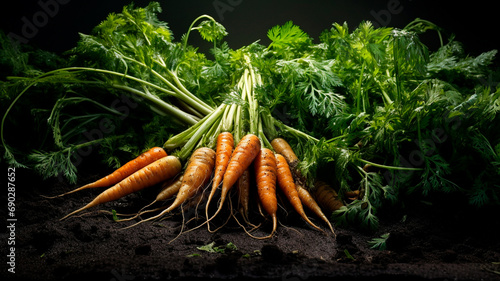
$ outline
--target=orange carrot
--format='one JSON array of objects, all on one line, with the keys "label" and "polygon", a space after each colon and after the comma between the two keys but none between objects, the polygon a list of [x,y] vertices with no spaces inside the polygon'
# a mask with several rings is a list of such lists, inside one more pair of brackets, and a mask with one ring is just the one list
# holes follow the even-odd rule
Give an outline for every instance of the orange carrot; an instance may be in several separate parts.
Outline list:
[{"label": "orange carrot", "polygon": [[262,148],[258,154],[254,161],[254,166],[256,178],[258,196],[264,210],[272,217],[273,225],[272,232],[268,236],[262,237],[251,236],[258,239],[264,239],[272,237],[277,228],[277,207],[276,184],[277,172],[274,152],[266,148]]},{"label": "orange carrot", "polygon": [[314,213],[320,218],[327,223],[327,224],[335,236],[335,233],[333,227],[327,217],[325,216],[320,207],[309,192],[299,184],[296,184],[296,186],[297,192],[302,203],[304,205]]},{"label": "orange carrot", "polygon": [[228,193],[233,186],[243,173],[250,165],[256,156],[259,152],[261,147],[261,143],[259,138],[255,135],[251,134],[246,134],[240,141],[235,148],[232,154],[225,173],[223,178],[220,199],[218,208],[214,215],[209,219],[208,218],[207,223],[217,215],[222,208],[223,204]]},{"label": "orange carrot", "polygon": [[291,170],[298,181],[302,182],[306,181],[298,167],[300,161],[292,148],[285,139],[280,138],[276,138],[272,140],[271,144],[276,153],[283,155],[289,165]]},{"label": "orange carrot", "polygon": [[212,149],[207,147],[202,147],[197,149],[192,153],[183,176],[182,183],[180,187],[175,200],[169,207],[157,215],[141,221],[125,228],[132,227],[140,223],[155,219],[156,219],[173,210],[180,206],[189,199],[196,195],[199,190],[208,183],[211,178],[215,164],[215,156],[216,152]]},{"label": "orange carrot", "polygon": [[63,196],[78,191],[85,189],[103,187],[115,185],[121,181],[135,172],[159,159],[168,155],[161,147],[154,147],[143,153],[136,158],[128,162],[116,170],[112,173],[96,181],[85,185],[68,192],[55,196],[51,197],[43,196],[46,198],[55,198]]},{"label": "orange carrot", "polygon": [[305,213],[295,185],[295,183],[289,166],[284,156],[280,154],[275,154],[277,169],[277,177],[278,185],[289,201],[293,207],[302,218],[313,227],[321,231],[323,230],[317,226],[312,222],[310,220]]},{"label": "orange carrot", "polygon": [[92,201],[85,206],[61,218],[61,220],[65,219],[72,215],[89,208],[100,204],[116,200],[129,194],[159,183],[177,175],[181,171],[182,167],[178,158],[174,156],[166,156],[146,166],[127,177],[115,185],[109,188],[100,194]]},{"label": "orange carrot", "polygon": [[314,195],[317,201],[321,208],[326,210],[330,213],[338,209],[344,205],[340,199],[336,191],[330,186],[326,183],[322,181],[315,181],[315,188]]},{"label": "orange carrot", "polygon": [[[208,219],[208,210],[210,202],[216,191],[218,187],[222,181],[232,154],[234,145],[234,140],[233,135],[229,132],[223,132],[218,135],[217,141],[216,154],[216,158],[214,175],[211,192],[208,197],[205,209],[206,216]],[[209,231],[211,227],[208,225]]]}]

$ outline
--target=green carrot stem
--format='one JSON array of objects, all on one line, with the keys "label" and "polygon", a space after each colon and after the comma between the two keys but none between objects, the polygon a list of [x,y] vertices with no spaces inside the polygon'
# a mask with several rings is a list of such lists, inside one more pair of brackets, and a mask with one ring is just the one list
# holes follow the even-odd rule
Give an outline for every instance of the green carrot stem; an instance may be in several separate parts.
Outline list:
[{"label": "green carrot stem", "polygon": [[365,160],[360,158],[359,161],[365,163],[365,164],[369,164],[375,167],[384,168],[382,169],[397,170],[416,171],[420,171],[424,169],[420,168],[402,167],[395,166],[391,166],[380,164],[379,164]]},{"label": "green carrot stem", "polygon": [[192,136],[185,144],[181,149],[181,150],[174,154],[178,157],[183,161],[187,160],[190,156],[192,152],[195,148],[199,141],[211,128],[214,123],[219,119],[220,119],[224,111],[226,104],[222,104],[215,110],[209,115],[207,115],[208,119],[202,119],[201,124],[198,129]]},{"label": "green carrot stem", "polygon": [[170,77],[174,80],[174,84],[168,80],[163,76],[153,69],[147,65],[141,62],[127,56],[121,55],[126,59],[133,62],[138,64],[146,68],[154,75],[158,78],[170,88],[177,95],[174,95],[187,104],[199,111],[200,114],[207,115],[214,109],[208,105],[189,91],[185,87],[180,81],[178,77],[175,72],[168,69],[165,63],[161,59],[160,61],[156,60],[157,65],[158,64],[166,70]]},{"label": "green carrot stem", "polygon": [[143,92],[131,87],[118,84],[112,84],[111,86],[117,89],[125,90],[151,102],[155,107],[155,108],[159,109],[165,113],[174,117],[178,119],[182,122],[187,125],[192,125],[196,124],[199,120],[198,118],[179,109],[169,104],[164,101],[153,95],[147,94]]},{"label": "green carrot stem", "polygon": [[206,115],[210,113],[215,109],[208,105],[189,91],[181,82],[178,77],[176,73],[167,69],[168,72],[173,79],[175,83],[176,87],[172,84],[167,79],[163,78],[165,81],[169,83],[169,86],[175,88],[181,96],[186,96],[186,102],[191,106],[200,112],[201,114]]},{"label": "green carrot stem", "polygon": [[170,138],[164,143],[163,148],[167,150],[171,150],[179,147],[185,144],[194,134],[207,120],[207,119],[211,118],[211,114],[209,114],[192,126],[188,128],[182,132]]}]

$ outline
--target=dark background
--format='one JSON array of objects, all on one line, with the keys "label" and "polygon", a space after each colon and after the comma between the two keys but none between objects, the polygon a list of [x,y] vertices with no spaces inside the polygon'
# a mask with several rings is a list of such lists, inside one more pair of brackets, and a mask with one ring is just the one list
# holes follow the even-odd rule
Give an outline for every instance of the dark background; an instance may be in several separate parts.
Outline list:
[{"label": "dark background", "polygon": [[[401,0],[360,0],[356,1],[340,0],[323,1],[313,0],[277,0],[273,1],[253,0],[158,0],[163,9],[160,19],[168,22],[177,40],[186,32],[191,22],[200,15],[209,14],[224,25],[230,34],[226,38],[231,48],[236,49],[260,39],[263,44],[268,42],[266,34],[268,29],[291,20],[316,40],[322,31],[329,28],[333,22],[342,23],[346,20],[352,31],[362,20],[368,20],[379,26],[403,27],[417,17],[431,21],[445,29],[448,34],[455,33],[457,40],[465,43],[466,51],[472,54],[476,54],[498,48],[498,10],[494,1],[453,1]],[[78,32],[88,33],[111,12],[120,12],[123,6],[131,2],[122,0],[31,0],[9,1],[10,8],[2,8],[0,14],[0,29],[7,33],[22,35],[22,30],[26,20],[33,22],[33,16],[43,14],[41,3],[57,3],[59,9],[48,18],[39,17],[39,20],[45,20],[44,24],[29,38],[28,43],[49,51],[60,52],[70,49],[78,39]],[[430,33],[422,40],[431,47],[437,47],[438,41],[435,33]],[[198,42],[199,36],[190,37],[190,43],[204,48],[208,46]],[[149,1],[135,0],[137,6],[145,6]]]}]

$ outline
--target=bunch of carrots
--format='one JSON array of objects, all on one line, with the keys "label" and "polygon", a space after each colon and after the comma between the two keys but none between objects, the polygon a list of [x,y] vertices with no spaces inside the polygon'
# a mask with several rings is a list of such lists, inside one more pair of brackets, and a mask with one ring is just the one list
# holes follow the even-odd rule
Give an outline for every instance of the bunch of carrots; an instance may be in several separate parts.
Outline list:
[{"label": "bunch of carrots", "polygon": [[[211,221],[220,214],[231,190],[235,188],[238,195],[239,212],[246,223],[254,230],[258,227],[248,221],[252,188],[256,191],[259,210],[271,218],[272,230],[268,236],[255,236],[238,221],[248,235],[254,238],[263,239],[272,237],[278,226],[278,197],[283,196],[304,221],[314,228],[323,231],[320,227],[313,223],[306,213],[306,208],[325,223],[334,234],[334,229],[322,209],[332,212],[343,205],[333,188],[323,184],[318,185],[316,196],[307,188],[298,166],[299,159],[285,139],[276,136],[276,127],[285,130],[293,130],[279,124],[266,112],[260,110],[253,90],[261,83],[260,77],[253,69],[247,57],[247,66],[238,85],[240,103],[223,104],[208,114],[196,124],[168,140],[163,147],[154,147],[124,165],[106,177],[56,197],[84,189],[111,186],[85,206],[66,215],[61,220],[65,219],[89,208],[121,198],[131,193],[162,183],[162,188],[155,200],[130,218],[122,220],[131,220],[144,214],[162,210],[158,214],[139,221],[125,228],[136,226],[147,221],[158,219],[185,205],[205,203],[205,222],[198,226],[207,225],[208,231],[217,231],[210,228]],[[175,196],[175,200],[168,206],[154,209],[143,210],[156,202],[167,200]],[[210,207],[220,192],[215,212],[211,213]],[[313,138],[294,130],[295,134],[309,138]],[[233,214],[232,203],[229,198],[231,215],[236,218]],[[166,155],[168,150],[175,150],[172,154]],[[267,135],[273,136],[270,142]]]},{"label": "bunch of carrots", "polygon": [[[183,172],[180,158],[172,155],[168,155],[163,148],[159,147],[152,148],[127,163],[112,173],[94,182],[68,192],[50,198],[60,197],[81,190],[92,188],[111,186],[86,205],[64,216],[61,221],[87,209],[101,204],[119,199],[127,195],[163,182],[163,187],[153,202],[149,206],[156,202],[167,200],[175,196],[175,200],[164,210],[157,215],[138,222],[130,227],[146,221],[157,219],[189,202],[198,199],[197,195],[205,192],[207,185],[211,186],[205,207],[206,223],[210,232],[209,223],[220,211],[231,189],[236,186],[238,194],[238,201],[243,218],[249,223],[248,218],[251,183],[251,175],[254,176],[259,205],[272,218],[272,232],[266,237],[257,237],[247,232],[250,236],[260,239],[272,237],[277,227],[278,187],[297,213],[312,227],[321,231],[323,230],[313,223],[305,213],[304,206],[325,222],[334,234],[334,229],[314,197],[300,183],[300,171],[289,168],[299,161],[289,144],[283,138],[276,138],[271,142],[272,148],[263,147],[260,139],[255,134],[246,134],[235,146],[231,132],[223,132],[218,135],[216,150],[208,147],[200,147],[193,152]],[[335,191],[327,186],[321,184],[321,189],[330,188],[328,196],[322,195],[322,202],[337,203],[339,208],[342,203],[336,197]],[[221,192],[216,212],[210,216],[208,212],[210,203],[217,191]],[[146,210],[139,213],[134,217],[151,211]]]}]

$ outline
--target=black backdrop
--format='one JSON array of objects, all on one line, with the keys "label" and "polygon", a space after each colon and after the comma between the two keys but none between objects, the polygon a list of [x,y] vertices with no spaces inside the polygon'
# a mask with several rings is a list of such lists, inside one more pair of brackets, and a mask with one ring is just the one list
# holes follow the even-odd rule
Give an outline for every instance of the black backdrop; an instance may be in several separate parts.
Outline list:
[{"label": "black backdrop", "polygon": [[[356,1],[340,0],[286,0],[276,0],[272,1],[254,0],[158,0],[163,8],[160,18],[168,23],[177,40],[186,31],[192,21],[199,15],[208,14],[212,16],[226,27],[229,33],[226,38],[231,48],[235,49],[260,39],[262,43],[267,43],[266,31],[271,27],[292,20],[316,40],[320,32],[330,27],[333,22],[347,22],[353,30],[362,20],[369,20],[380,26],[403,27],[417,17],[432,21],[450,33],[454,33],[459,41],[465,43],[467,52],[474,54],[499,48],[498,39],[500,25],[497,18],[498,11],[494,1],[468,1],[388,0],[360,0]],[[0,29],[23,42],[31,44],[49,51],[61,52],[73,47],[78,38],[78,32],[88,33],[111,12],[120,12],[122,7],[131,2],[123,0],[23,0],[4,2],[0,17]],[[432,47],[437,46],[435,34],[431,34],[423,40]],[[191,44],[199,44],[203,48],[208,45],[197,42],[197,36],[192,36]],[[138,6],[146,5],[149,0],[137,0],[133,2]]]}]

